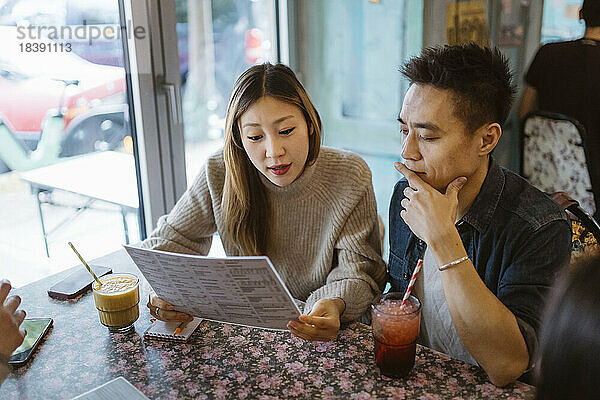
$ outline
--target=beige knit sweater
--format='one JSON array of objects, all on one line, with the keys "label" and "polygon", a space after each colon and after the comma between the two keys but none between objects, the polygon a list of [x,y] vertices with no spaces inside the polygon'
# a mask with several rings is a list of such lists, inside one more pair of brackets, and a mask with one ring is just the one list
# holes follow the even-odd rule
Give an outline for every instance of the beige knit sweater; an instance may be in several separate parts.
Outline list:
[{"label": "beige knit sweater", "polygon": [[[266,189],[269,207],[267,248],[266,252],[294,298],[306,301],[304,312],[308,314],[318,299],[341,297],[346,301],[346,309],[342,316],[342,321],[356,320],[367,310],[371,301],[384,288],[386,271],[381,254],[376,205],[370,171],[364,160],[352,153],[322,146],[317,162],[308,168],[291,184],[284,187],[276,186],[265,177],[259,174]],[[221,207],[225,170],[222,151],[211,156],[194,181],[169,214],[160,218],[157,227],[143,243],[143,247],[173,252],[206,255],[211,247],[212,235],[219,231],[227,255],[235,255],[235,248],[223,233],[224,222],[221,217]]]}]

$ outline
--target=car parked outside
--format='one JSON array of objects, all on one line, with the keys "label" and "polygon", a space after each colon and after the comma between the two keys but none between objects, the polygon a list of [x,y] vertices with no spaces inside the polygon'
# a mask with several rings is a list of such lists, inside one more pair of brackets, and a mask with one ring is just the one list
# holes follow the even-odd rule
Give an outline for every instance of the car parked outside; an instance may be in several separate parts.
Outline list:
[{"label": "car parked outside", "polygon": [[[123,43],[114,33],[120,32],[120,22],[118,0],[6,0],[3,4],[0,0],[0,25],[24,26],[69,27],[71,32],[78,28],[78,32],[85,31],[75,36],[68,37],[67,35],[51,39],[58,43],[69,43],[74,53],[92,63],[124,67]],[[178,42],[181,77],[184,82],[188,69],[188,47],[187,23],[178,22],[176,27]],[[108,29],[111,35],[96,37],[90,32],[103,32]]]},{"label": "car parked outside", "polygon": [[40,139],[43,123],[49,113],[61,112],[63,119],[63,128],[65,132],[74,118],[83,115],[98,106],[126,104],[126,85],[124,68],[94,64],[63,48],[58,47],[49,51],[38,51],[53,45],[53,41],[41,38],[37,39],[25,38],[19,41],[16,27],[0,26],[0,41],[3,45],[3,50],[0,54],[0,119],[9,129],[17,140],[28,150],[35,150]]},{"label": "car parked outside", "polygon": [[21,51],[21,46],[25,45],[50,46],[53,41],[41,39],[28,39],[18,40],[14,27],[0,27],[0,40],[3,44],[3,50],[0,54],[0,115],[3,120],[15,134],[27,138],[39,135],[42,122],[50,109],[64,109],[65,127],[76,116],[97,105],[109,103],[124,103],[126,86],[124,68],[94,64],[68,51]]}]

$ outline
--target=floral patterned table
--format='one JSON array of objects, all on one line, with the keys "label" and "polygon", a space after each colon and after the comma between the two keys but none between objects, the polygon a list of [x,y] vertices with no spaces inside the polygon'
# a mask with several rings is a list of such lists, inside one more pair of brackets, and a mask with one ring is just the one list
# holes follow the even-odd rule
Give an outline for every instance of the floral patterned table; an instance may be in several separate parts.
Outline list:
[{"label": "floral patterned table", "polygon": [[[0,389],[0,399],[69,399],[122,375],[151,399],[219,399],[232,398],[239,399],[318,398],[367,399],[378,398],[401,399],[465,399],[476,398],[505,399],[526,399],[534,397],[534,387],[518,382],[502,389],[493,386],[480,368],[459,361],[427,348],[418,346],[416,364],[407,378],[393,380],[381,376],[374,362],[371,328],[359,323],[353,323],[341,330],[337,340],[325,343],[312,343],[293,337],[287,332],[277,332],[203,321],[188,343],[180,343],[143,339],[143,332],[151,323],[147,308],[141,303],[140,316],[135,325],[135,331],[127,334],[111,334],[99,322],[91,293],[69,301],[53,300],[47,296],[46,289],[69,272],[64,272],[16,290],[23,298],[23,307],[30,317],[52,317],[55,325],[28,364],[13,371]],[[112,266],[114,272],[139,272],[123,250],[96,260],[95,264]],[[147,298],[149,287],[146,282],[142,287],[142,299]]]}]

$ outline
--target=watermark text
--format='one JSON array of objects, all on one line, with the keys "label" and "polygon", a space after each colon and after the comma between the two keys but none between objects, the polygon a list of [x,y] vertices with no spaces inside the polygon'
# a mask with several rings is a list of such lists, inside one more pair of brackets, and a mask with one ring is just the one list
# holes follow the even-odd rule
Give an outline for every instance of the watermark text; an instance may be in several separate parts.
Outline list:
[{"label": "watermark text", "polygon": [[132,21],[128,20],[125,28],[118,25],[89,25],[84,19],[83,25],[63,26],[17,26],[17,40],[33,40],[46,39],[63,41],[76,39],[79,40],[87,40],[90,46],[95,41],[100,39],[107,40],[120,40],[123,34],[121,30],[125,30],[128,39],[134,38],[143,40],[146,36],[146,29],[142,26],[133,26]]}]

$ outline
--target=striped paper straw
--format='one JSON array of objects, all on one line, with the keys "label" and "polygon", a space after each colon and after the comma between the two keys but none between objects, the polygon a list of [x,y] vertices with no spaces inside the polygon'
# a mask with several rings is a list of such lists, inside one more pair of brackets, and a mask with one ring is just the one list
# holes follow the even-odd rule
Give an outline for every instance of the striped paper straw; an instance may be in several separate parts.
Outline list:
[{"label": "striped paper straw", "polygon": [[95,274],[92,270],[87,263],[79,253],[71,242],[68,242],[69,245],[78,257],[82,263],[95,280],[102,287],[102,283]]},{"label": "striped paper straw", "polygon": [[422,259],[419,259],[416,266],[413,274],[410,281],[406,292],[401,303],[400,308],[404,307],[409,297],[412,290],[417,277],[420,271],[423,261]]}]

